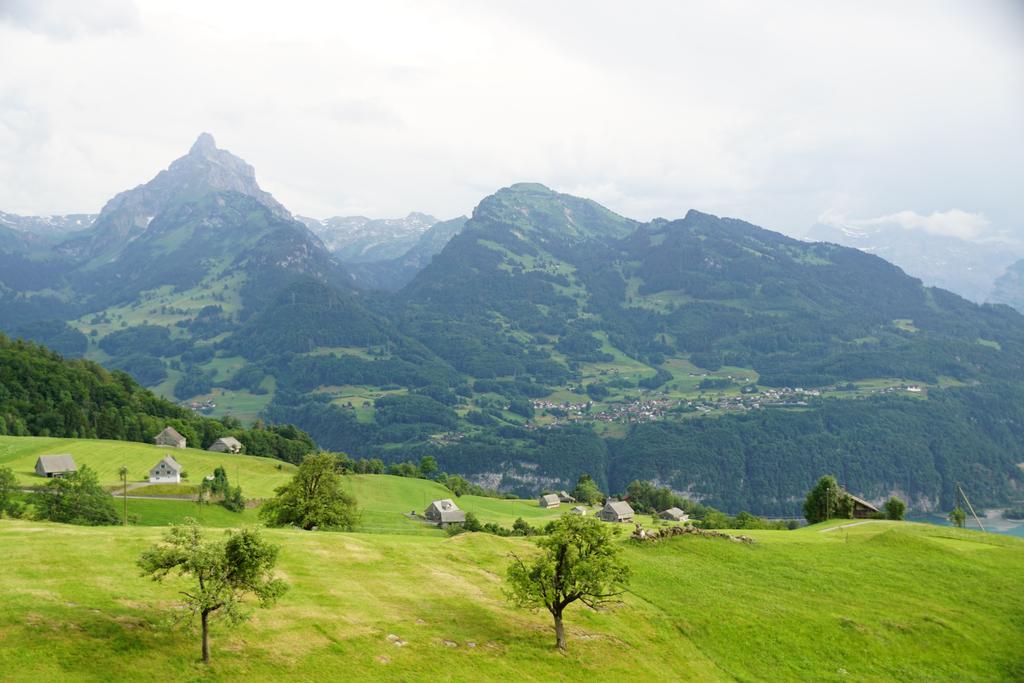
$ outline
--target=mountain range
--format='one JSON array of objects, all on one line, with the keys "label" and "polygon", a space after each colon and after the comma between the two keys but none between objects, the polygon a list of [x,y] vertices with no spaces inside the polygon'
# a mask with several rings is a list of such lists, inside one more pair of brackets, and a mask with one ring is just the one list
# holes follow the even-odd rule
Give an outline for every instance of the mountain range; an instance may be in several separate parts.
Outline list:
[{"label": "mountain range", "polygon": [[448,472],[459,472],[482,484],[523,493],[571,484],[583,471],[615,491],[637,478],[652,480],[725,509],[792,515],[807,487],[822,473],[835,473],[845,486],[875,501],[899,492],[920,510],[950,505],[959,481],[983,504],[1011,501],[1021,489],[1024,442],[1024,317],[1007,306],[979,305],[916,279],[877,255],[835,244],[802,242],[739,220],[692,211],[678,220],[634,221],[589,200],[530,183],[512,185],[482,199],[470,217],[439,222],[421,213],[396,221],[298,219],[258,185],[253,168],[202,134],[186,155],[148,182],[111,198],[90,226],[54,242],[13,241],[0,252],[0,328],[128,372],[161,394],[209,412],[301,426],[323,447],[393,461],[433,455]]},{"label": "mountain range", "polygon": [[1012,263],[1024,255],[1021,245],[998,239],[987,241],[972,241],[948,235],[938,235],[918,230],[908,229],[892,224],[865,225],[834,222],[816,223],[807,234],[808,239],[830,242],[856,248],[879,256],[899,266],[912,276],[920,278],[925,284],[949,290],[978,303],[989,301],[1004,303],[994,293],[995,282]]}]

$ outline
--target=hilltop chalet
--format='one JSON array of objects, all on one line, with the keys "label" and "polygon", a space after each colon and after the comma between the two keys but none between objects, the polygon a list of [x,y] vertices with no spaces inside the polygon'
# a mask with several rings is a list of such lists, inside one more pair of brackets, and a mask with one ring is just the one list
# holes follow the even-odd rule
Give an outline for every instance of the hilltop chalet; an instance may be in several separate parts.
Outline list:
[{"label": "hilltop chalet", "polygon": [[634,517],[634,511],[626,501],[608,501],[602,509],[597,513],[597,517],[602,520],[608,522],[618,522],[625,523],[632,522]]},{"label": "hilltop chalet", "polygon": [[149,470],[149,483],[180,483],[182,467],[172,456],[168,455],[163,458]]},{"label": "hilltop chalet", "polygon": [[167,426],[164,430],[154,437],[154,443],[159,446],[186,449],[186,438],[171,426]]},{"label": "hilltop chalet", "polygon": [[567,492],[563,490],[558,492],[558,498],[561,503],[573,503],[577,502],[576,499]]},{"label": "hilltop chalet", "polygon": [[77,471],[77,467],[75,462],[70,454],[56,454],[54,455],[45,455],[39,456],[35,465],[35,471],[38,476],[49,478],[62,477],[66,475]]},{"label": "hilltop chalet", "polygon": [[450,499],[434,500],[426,509],[423,516],[428,520],[438,525],[443,526],[453,523],[461,523],[465,522],[465,513]]},{"label": "hilltop chalet", "polygon": [[243,447],[239,441],[233,437],[225,437],[219,438],[206,450],[214,452],[219,452],[235,454],[241,453]]},{"label": "hilltop chalet", "polygon": [[544,494],[539,497],[538,503],[540,508],[556,508],[560,506],[560,500],[558,494]]},{"label": "hilltop chalet", "polygon": [[687,513],[677,507],[672,507],[659,513],[659,518],[666,520],[678,522],[687,522],[689,518]]},{"label": "hilltop chalet", "polygon": [[863,519],[867,519],[872,517],[879,512],[879,509],[867,501],[857,496],[848,493],[853,502],[853,518]]}]

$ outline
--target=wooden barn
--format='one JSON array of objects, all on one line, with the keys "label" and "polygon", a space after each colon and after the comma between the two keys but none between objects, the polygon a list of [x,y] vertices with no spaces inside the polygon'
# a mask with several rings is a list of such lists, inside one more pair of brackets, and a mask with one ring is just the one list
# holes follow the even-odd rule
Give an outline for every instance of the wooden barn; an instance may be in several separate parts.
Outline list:
[{"label": "wooden barn", "polygon": [[560,506],[560,500],[558,494],[542,494],[538,500],[539,507],[544,508],[556,508]]},{"label": "wooden barn", "polygon": [[853,517],[859,519],[865,519],[873,517],[875,514],[879,513],[879,509],[867,501],[857,496],[848,493],[853,502]]},{"label": "wooden barn", "polygon": [[597,517],[608,522],[632,522],[634,517],[634,511],[630,505],[625,501],[608,501],[602,509],[597,513]]},{"label": "wooden barn", "polygon": [[159,446],[174,448],[186,448],[186,438],[180,434],[177,430],[168,425],[164,430],[154,437],[154,443]]},{"label": "wooden barn", "polygon": [[465,522],[465,513],[450,499],[434,500],[427,508],[424,513],[424,517],[430,521],[442,526],[452,523],[461,523]]},{"label": "wooden barn", "polygon": [[60,477],[77,471],[77,467],[73,457],[69,454],[40,455],[35,465],[35,471],[38,476],[49,478]]}]

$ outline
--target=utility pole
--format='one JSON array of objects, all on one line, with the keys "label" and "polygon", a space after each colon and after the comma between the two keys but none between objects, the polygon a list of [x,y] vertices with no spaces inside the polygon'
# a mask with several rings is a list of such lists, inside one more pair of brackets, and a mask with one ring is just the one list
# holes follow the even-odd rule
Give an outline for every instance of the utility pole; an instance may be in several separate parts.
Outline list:
[{"label": "utility pole", "polygon": [[974,509],[961,486],[957,482],[957,487],[959,492],[979,527],[983,532],[986,531],[980,521]]},{"label": "utility pole", "polygon": [[128,525],[127,514],[127,486],[128,468],[123,464],[119,469],[119,475],[123,484],[123,523],[125,527]]}]

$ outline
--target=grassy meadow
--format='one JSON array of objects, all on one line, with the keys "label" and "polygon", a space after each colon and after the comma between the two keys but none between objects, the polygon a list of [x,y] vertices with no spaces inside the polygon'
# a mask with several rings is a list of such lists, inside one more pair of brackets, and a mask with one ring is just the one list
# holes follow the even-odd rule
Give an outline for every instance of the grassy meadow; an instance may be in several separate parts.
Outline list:
[{"label": "grassy meadow", "polygon": [[1024,572],[1024,542],[1005,537],[910,523],[876,522],[830,531],[820,525],[793,532],[761,531],[751,546],[715,539],[680,537],[649,546],[622,541],[634,578],[622,605],[597,612],[576,605],[568,611],[569,653],[555,653],[547,614],[514,609],[503,597],[502,578],[510,552],[531,553],[530,540],[468,533],[457,537],[269,530],[266,535],[281,546],[279,570],[292,586],[276,608],[256,611],[252,620],[236,630],[214,626],[212,665],[200,665],[196,635],[170,625],[178,583],[156,584],[139,576],[133,561],[163,530],[150,528],[85,528],[6,519],[0,522],[0,550],[6,559],[0,575],[0,670],[5,680],[332,680],[499,680],[832,680],[1019,680],[1024,672],[1024,654],[1019,646],[1024,624],[1024,597],[1018,587]]},{"label": "grassy meadow", "polygon": [[[732,680],[995,681],[1024,679],[1024,591],[1024,539],[900,521],[834,522],[793,531],[743,531],[757,540],[751,545],[687,535],[647,545],[626,540],[631,525],[621,525],[620,541],[634,578],[621,604],[597,612],[575,604],[567,613],[570,652],[557,654],[547,613],[517,609],[505,600],[502,580],[511,553],[534,553],[532,540],[476,533],[451,537],[406,515],[451,492],[434,482],[383,475],[351,475],[343,480],[360,505],[362,521],[354,534],[270,529],[264,533],[281,548],[278,570],[292,587],[273,610],[255,610],[253,619],[234,630],[214,625],[212,666],[200,664],[197,635],[172,624],[179,582],[156,584],[140,576],[134,561],[171,524],[193,516],[215,537],[225,528],[259,524],[257,510],[232,513],[219,506],[164,499],[128,499],[129,513],[140,516],[139,526],[90,528],[0,518],[0,678],[6,681],[75,680],[499,680]],[[14,467],[23,482],[39,483],[29,472],[38,453],[69,452],[113,480],[122,461],[141,470],[166,449],[129,443],[1,437],[0,464]],[[174,453],[196,472],[225,460],[236,463],[242,485],[264,493],[289,477],[293,469],[264,459],[187,450]],[[462,496],[457,503],[483,520],[509,526],[519,516],[538,527],[569,509],[543,510],[535,502]]]},{"label": "grassy meadow", "polygon": [[128,483],[147,481],[149,469],[167,454],[173,455],[189,475],[189,482],[197,484],[218,466],[224,466],[232,483],[241,485],[246,497],[261,498],[272,496],[274,488],[289,480],[295,469],[293,465],[269,458],[208,452],[192,448],[176,449],[134,442],[40,437],[18,437],[0,436],[0,466],[11,468],[24,486],[38,486],[46,482],[33,471],[39,455],[70,453],[78,466],[87,465],[96,471],[102,484],[112,486],[120,486],[119,467],[128,466]]}]

